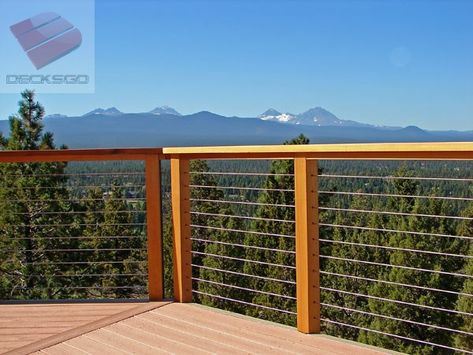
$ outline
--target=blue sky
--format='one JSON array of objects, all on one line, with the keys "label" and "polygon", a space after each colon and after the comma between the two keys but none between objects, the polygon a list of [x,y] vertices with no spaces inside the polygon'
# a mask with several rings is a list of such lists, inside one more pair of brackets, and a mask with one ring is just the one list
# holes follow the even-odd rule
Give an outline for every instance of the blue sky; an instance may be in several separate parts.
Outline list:
[{"label": "blue sky", "polygon": [[[97,107],[115,106],[125,112],[143,112],[161,105],[170,105],[185,114],[205,110],[225,115],[256,116],[270,107],[286,112],[298,113],[315,106],[322,106],[341,118],[375,124],[407,126],[412,124],[428,129],[473,130],[473,1],[307,1],[273,0],[195,1],[96,0],[96,94],[43,94],[38,97],[49,113],[81,114]],[[17,109],[18,95],[0,94],[0,118],[5,119]]]}]

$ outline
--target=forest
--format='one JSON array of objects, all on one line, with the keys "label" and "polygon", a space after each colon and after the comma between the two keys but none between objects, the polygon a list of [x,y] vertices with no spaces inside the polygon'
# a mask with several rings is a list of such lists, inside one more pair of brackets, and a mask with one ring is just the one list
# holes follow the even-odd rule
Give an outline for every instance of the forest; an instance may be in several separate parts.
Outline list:
[{"label": "forest", "polygon": [[[319,221],[322,331],[327,334],[412,354],[451,354],[473,349],[473,172],[471,161],[319,161]],[[0,299],[146,298],[147,294],[146,234],[146,213],[143,162],[87,162],[75,163],[56,162],[52,163],[0,163]],[[294,326],[296,308],[295,289],[294,166],[292,160],[256,161],[195,161],[191,162],[191,189],[193,289],[195,302],[272,321]],[[0,150],[66,149],[55,145],[52,135],[42,130],[43,107],[34,100],[33,92],[23,92],[18,115],[10,118],[11,134],[8,138],[0,136]],[[170,171],[168,162],[162,162],[164,268],[166,296],[172,298],[172,224],[170,212]],[[300,135],[285,144],[309,144],[308,139]]]}]

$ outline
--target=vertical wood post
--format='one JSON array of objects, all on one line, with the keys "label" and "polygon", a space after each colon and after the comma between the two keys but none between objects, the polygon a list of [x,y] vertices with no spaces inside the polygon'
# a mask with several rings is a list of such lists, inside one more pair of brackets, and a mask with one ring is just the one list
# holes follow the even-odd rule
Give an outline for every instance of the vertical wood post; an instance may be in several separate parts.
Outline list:
[{"label": "vertical wood post", "polygon": [[174,253],[173,257],[174,265],[173,271],[174,279],[174,299],[178,302],[192,302],[192,268],[191,263],[192,259],[191,250],[191,236],[190,193],[190,163],[188,159],[175,158],[171,158],[171,182],[172,204],[173,232]]},{"label": "vertical wood post", "polygon": [[163,267],[162,244],[161,204],[161,185],[160,162],[159,156],[153,155],[145,159],[145,174],[146,192],[147,244],[148,266],[148,279],[149,301],[159,301],[163,299]]},{"label": "vertical wood post", "polygon": [[318,214],[318,162],[315,160],[309,160],[305,158],[295,158],[294,164],[295,168],[295,205],[296,209],[295,213],[296,223],[296,283],[297,305],[297,327],[300,332],[307,333],[320,333],[320,285],[319,262],[319,237]]}]

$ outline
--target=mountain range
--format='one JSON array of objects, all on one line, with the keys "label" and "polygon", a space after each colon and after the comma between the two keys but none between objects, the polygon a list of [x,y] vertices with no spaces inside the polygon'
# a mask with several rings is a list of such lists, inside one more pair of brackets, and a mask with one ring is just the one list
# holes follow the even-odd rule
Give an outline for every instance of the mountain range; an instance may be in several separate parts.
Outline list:
[{"label": "mountain range", "polygon": [[[71,148],[118,147],[148,147],[171,146],[214,145],[279,144],[302,133],[311,139],[311,143],[387,142],[465,141],[473,141],[473,131],[427,131],[415,126],[401,127],[376,126],[348,120],[342,120],[327,110],[317,106],[300,114],[282,113],[273,109],[269,109],[257,117],[228,117],[205,111],[184,116],[169,106],[163,106],[144,113],[124,113],[113,107],[107,109],[99,108],[80,116],[70,117],[60,114],[46,116],[44,120],[46,130],[54,133],[56,144],[65,144]],[[8,121],[0,121],[0,132],[8,135]]]}]

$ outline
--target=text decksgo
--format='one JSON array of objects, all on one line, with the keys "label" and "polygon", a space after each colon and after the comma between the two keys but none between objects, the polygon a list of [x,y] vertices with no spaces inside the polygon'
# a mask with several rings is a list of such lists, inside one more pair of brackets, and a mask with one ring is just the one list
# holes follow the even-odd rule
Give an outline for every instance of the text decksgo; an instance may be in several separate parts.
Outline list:
[{"label": "text decksgo", "polygon": [[51,75],[40,75],[38,74],[30,75],[24,74],[26,75],[6,75],[6,84],[20,84],[25,85],[34,84],[52,84],[56,85],[81,84],[89,84],[89,75],[81,74],[67,74],[63,75],[59,74]]}]

